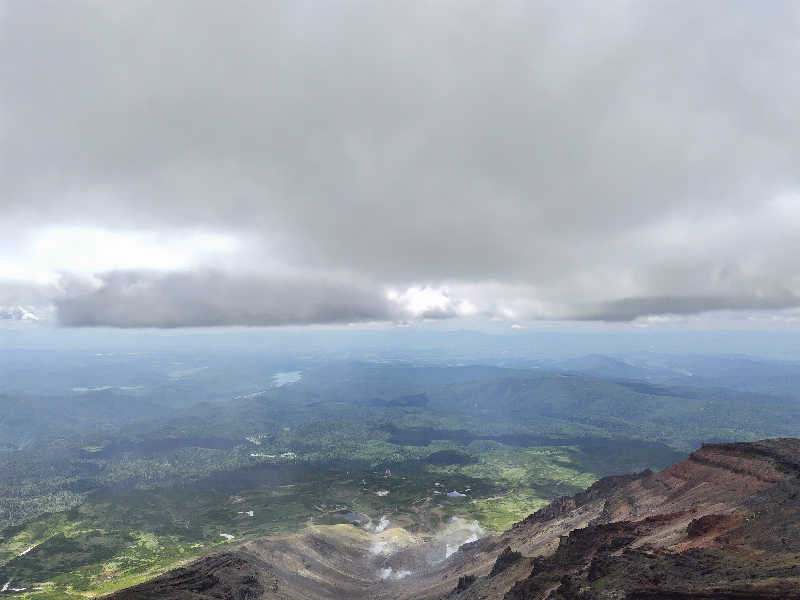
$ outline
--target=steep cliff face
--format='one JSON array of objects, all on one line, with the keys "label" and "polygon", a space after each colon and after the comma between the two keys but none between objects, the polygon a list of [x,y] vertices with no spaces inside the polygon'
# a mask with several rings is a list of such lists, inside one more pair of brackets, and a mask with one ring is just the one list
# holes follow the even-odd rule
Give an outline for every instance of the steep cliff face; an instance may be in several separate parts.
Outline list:
[{"label": "steep cliff face", "polygon": [[697,450],[686,460],[660,472],[605,478],[574,497],[559,499],[498,535],[467,544],[446,560],[431,560],[430,545],[400,532],[393,533],[396,550],[376,552],[374,536],[351,527],[322,528],[283,540],[264,540],[243,545],[236,552],[210,557],[114,596],[118,599],[177,598],[182,600],[239,599],[320,600],[324,598],[510,600],[579,600],[800,599],[800,439],[779,439],[752,443],[709,445]]},{"label": "steep cliff face", "polygon": [[503,594],[506,600],[539,599],[669,599],[800,598],[800,441],[793,438],[752,443],[704,446],[686,460],[663,471],[630,482],[607,496],[601,513],[587,525],[560,539],[555,553],[532,560],[531,572]]}]

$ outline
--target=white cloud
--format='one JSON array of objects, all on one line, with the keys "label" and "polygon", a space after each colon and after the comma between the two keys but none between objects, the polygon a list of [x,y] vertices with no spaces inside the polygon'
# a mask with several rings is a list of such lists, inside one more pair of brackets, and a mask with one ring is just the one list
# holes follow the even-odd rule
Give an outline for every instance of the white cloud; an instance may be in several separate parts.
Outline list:
[{"label": "white cloud", "polygon": [[29,264],[37,268],[55,273],[65,271],[87,274],[99,273],[116,269],[139,269],[174,270],[211,263],[219,256],[234,253],[240,249],[240,243],[234,235],[200,231],[173,231],[167,234],[144,231],[125,231],[85,227],[54,226],[35,230],[31,233],[29,246],[23,249],[18,258],[20,264]]},{"label": "white cloud", "polygon": [[400,293],[394,289],[387,291],[387,298],[397,305],[401,313],[413,318],[445,318],[459,315],[474,314],[475,308],[470,302],[453,298],[447,288],[436,288],[428,286],[419,287],[413,286]]}]

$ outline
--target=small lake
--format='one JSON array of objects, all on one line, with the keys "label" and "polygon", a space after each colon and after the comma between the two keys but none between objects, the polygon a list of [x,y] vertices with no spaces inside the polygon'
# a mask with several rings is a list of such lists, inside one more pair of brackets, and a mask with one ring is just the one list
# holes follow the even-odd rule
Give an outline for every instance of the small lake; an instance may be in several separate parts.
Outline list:
[{"label": "small lake", "polygon": [[369,521],[369,517],[362,514],[350,511],[342,514],[343,518],[352,523],[363,523]]},{"label": "small lake", "polygon": [[296,383],[300,381],[302,377],[302,371],[289,371],[287,372],[278,372],[272,375],[273,387],[279,387]]}]

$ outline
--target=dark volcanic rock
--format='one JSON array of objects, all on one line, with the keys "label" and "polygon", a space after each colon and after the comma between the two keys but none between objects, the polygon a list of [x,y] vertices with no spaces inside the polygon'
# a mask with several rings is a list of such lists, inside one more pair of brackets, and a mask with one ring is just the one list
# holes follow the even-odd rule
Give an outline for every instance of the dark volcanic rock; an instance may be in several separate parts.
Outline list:
[{"label": "dark volcanic rock", "polygon": [[691,521],[687,528],[687,535],[691,538],[699,537],[705,535],[729,520],[729,516],[718,514],[710,514]]},{"label": "dark volcanic rock", "polygon": [[796,600],[800,599],[800,592],[796,588],[780,587],[773,589],[757,589],[749,588],[729,589],[698,590],[687,592],[658,590],[660,589],[638,590],[632,591],[625,596],[625,600]]},{"label": "dark volcanic rock", "polygon": [[274,578],[270,583],[263,565],[240,553],[230,552],[207,557],[185,567],[177,569],[146,583],[123,590],[109,597],[110,600],[257,600],[263,597],[268,585],[271,591],[277,586]]},{"label": "dark volcanic rock", "polygon": [[463,591],[470,587],[476,580],[476,576],[469,574],[459,577],[456,589],[457,593]]},{"label": "dark volcanic rock", "polygon": [[[707,445],[674,467],[611,491],[600,518],[562,538],[554,554],[536,560],[533,572],[507,592],[505,600],[601,598],[635,600],[755,600],[800,599],[800,442],[794,439],[732,444]],[[521,522],[520,527],[540,527],[575,509],[592,493],[591,487],[583,496],[563,498]],[[650,515],[636,520],[617,520],[619,515]],[[701,513],[712,507],[725,508],[725,512]],[[677,533],[682,523],[684,534]]]},{"label": "dark volcanic rock", "polygon": [[514,551],[509,547],[507,546],[501,553],[496,560],[489,575],[491,578],[500,573],[518,561],[522,556],[520,552]]},{"label": "dark volcanic rock", "polygon": [[570,497],[566,496],[561,497],[527,517],[521,522],[514,524],[514,527],[525,527],[534,524],[553,520],[596,499],[608,496],[625,485],[637,480],[650,476],[653,472],[647,469],[637,474],[604,477],[582,492]]}]

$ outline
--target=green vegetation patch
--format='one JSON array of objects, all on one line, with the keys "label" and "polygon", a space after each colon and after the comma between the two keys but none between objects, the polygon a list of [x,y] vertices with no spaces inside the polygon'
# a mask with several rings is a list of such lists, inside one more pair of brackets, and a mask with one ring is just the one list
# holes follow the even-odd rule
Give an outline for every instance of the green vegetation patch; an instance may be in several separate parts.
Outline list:
[{"label": "green vegetation patch", "polygon": [[135,538],[129,534],[116,531],[91,530],[68,537],[63,533],[58,533],[24,554],[13,559],[0,569],[0,580],[13,581],[15,586],[29,586],[35,583],[68,578],[73,586],[88,589],[95,566],[116,556],[125,548],[135,542]]}]

